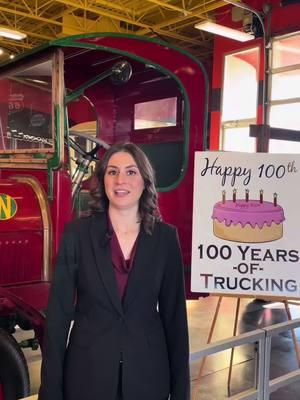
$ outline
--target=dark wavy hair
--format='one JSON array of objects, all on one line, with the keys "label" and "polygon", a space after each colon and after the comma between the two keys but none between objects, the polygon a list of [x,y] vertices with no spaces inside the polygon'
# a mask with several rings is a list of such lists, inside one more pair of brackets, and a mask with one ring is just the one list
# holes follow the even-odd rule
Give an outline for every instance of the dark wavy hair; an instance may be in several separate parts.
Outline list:
[{"label": "dark wavy hair", "polygon": [[103,157],[97,164],[95,171],[96,185],[90,192],[92,199],[90,206],[92,212],[102,212],[108,210],[109,201],[105,191],[104,178],[109,161],[112,155],[119,152],[127,152],[132,156],[144,181],[144,189],[139,202],[139,213],[143,227],[149,235],[153,232],[155,222],[161,220],[161,218],[158,206],[158,197],[155,185],[155,174],[150,162],[142,150],[136,145],[132,143],[116,143],[109,148],[105,153]]}]

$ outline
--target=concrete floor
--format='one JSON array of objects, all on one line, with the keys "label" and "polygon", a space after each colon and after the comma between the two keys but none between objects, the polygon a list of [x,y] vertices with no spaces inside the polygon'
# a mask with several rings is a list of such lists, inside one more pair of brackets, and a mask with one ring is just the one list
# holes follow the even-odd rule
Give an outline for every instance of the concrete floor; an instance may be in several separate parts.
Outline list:
[{"label": "concrete floor", "polygon": [[[222,400],[228,398],[227,388],[228,370],[230,355],[230,350],[207,357],[200,383],[200,388],[196,400]],[[286,311],[281,303],[266,303],[242,298],[238,321],[238,334],[287,320]],[[189,326],[190,342],[190,351],[195,352],[206,344],[217,303],[218,297],[211,296],[197,300],[187,300]],[[245,345],[235,349],[231,385],[231,396],[254,386],[254,350],[252,345]],[[271,363],[271,378],[298,368],[291,334],[286,332],[273,339]],[[236,298],[223,297],[212,341],[224,339],[232,336],[235,318]],[[40,360],[40,352],[26,349],[25,354],[29,364],[31,383],[31,395],[36,394],[39,386]],[[270,400],[300,400],[300,382],[277,391],[270,395]],[[193,388],[197,380],[200,362],[191,363],[191,384]],[[292,318],[300,318],[300,305],[290,305]],[[16,336],[30,337],[31,332],[25,332]],[[300,335],[300,328],[296,333],[299,343]]]}]

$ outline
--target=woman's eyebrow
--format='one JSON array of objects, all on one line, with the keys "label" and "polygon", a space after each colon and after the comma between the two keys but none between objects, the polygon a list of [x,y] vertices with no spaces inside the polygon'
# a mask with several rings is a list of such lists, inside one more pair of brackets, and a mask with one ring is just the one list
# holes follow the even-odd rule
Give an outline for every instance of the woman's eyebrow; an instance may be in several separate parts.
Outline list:
[{"label": "woman's eyebrow", "polygon": [[137,165],[128,165],[130,166],[126,166],[125,168],[138,168]]},{"label": "woman's eyebrow", "polygon": [[[134,168],[138,169],[137,165],[133,164],[134,165],[129,165],[125,166],[125,169]],[[108,165],[107,168],[110,168],[119,169],[119,167],[114,165]]]}]

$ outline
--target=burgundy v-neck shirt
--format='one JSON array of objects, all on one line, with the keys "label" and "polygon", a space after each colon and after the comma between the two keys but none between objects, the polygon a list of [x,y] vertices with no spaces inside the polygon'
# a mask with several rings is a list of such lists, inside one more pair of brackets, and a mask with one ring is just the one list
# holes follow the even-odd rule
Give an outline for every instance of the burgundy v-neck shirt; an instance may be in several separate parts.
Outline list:
[{"label": "burgundy v-neck shirt", "polygon": [[109,231],[113,232],[110,242],[110,247],[113,265],[119,293],[121,299],[123,300],[125,293],[130,272],[132,269],[135,255],[139,236],[139,233],[136,239],[130,254],[130,259],[126,260],[125,259],[122,251],[116,234],[113,229],[109,216],[107,214],[108,227]]}]

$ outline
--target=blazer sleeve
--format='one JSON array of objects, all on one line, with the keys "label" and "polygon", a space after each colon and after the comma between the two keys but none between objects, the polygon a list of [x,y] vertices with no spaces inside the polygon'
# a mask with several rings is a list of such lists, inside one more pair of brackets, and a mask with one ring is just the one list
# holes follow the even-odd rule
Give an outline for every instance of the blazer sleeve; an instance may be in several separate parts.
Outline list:
[{"label": "blazer sleeve", "polygon": [[46,325],[44,339],[44,344],[42,350],[41,385],[38,400],[63,400],[63,369],[64,359],[70,325],[73,318],[75,302],[77,266],[76,257],[76,249],[74,235],[68,225],[61,240],[56,262],[56,266],[49,297],[46,320]]},{"label": "blazer sleeve", "polygon": [[190,400],[189,359],[189,346],[187,317],[182,257],[176,228],[172,228],[171,235],[168,247],[168,253],[165,270],[159,297],[159,309],[165,332],[170,362],[171,380],[171,395],[170,400]]}]

